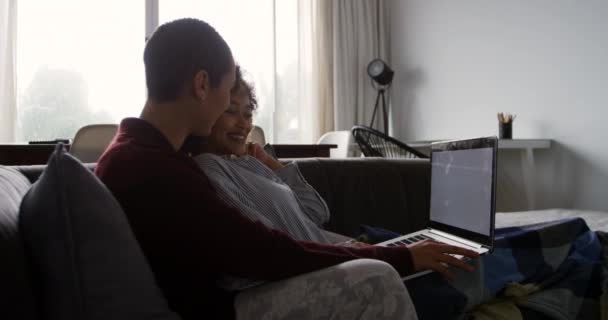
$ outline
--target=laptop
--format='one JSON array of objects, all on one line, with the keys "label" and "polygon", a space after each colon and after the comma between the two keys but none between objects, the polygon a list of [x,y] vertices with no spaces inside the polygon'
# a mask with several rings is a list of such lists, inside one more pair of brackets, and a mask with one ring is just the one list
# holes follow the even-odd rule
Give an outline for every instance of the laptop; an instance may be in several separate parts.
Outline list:
[{"label": "laptop", "polygon": [[[452,245],[459,246],[477,252],[481,255],[489,253],[493,250],[493,245],[495,225],[495,212],[497,149],[498,141],[496,137],[484,137],[472,139],[440,142],[431,144],[431,181],[429,225],[424,229],[377,244],[381,246],[403,246],[427,239],[432,239]],[[403,280],[413,279],[433,271],[427,270],[404,277]],[[461,255],[452,255],[462,260]]]}]

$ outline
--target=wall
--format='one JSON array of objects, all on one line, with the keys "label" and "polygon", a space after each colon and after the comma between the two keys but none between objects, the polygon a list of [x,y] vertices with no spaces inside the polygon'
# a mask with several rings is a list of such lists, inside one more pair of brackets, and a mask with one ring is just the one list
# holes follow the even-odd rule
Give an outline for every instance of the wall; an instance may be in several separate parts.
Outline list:
[{"label": "wall", "polygon": [[[534,193],[538,208],[561,207],[608,211],[608,77],[608,0],[537,0],[533,1],[467,0],[460,1],[446,0],[394,0],[390,2],[391,20],[391,64],[396,73],[391,94],[393,135],[405,140],[457,138],[497,134],[496,112],[503,111],[517,114],[513,132],[515,138],[554,138],[552,149],[536,152],[536,188]],[[499,210],[525,210],[524,183],[528,182],[523,175],[518,151],[500,152]]]}]

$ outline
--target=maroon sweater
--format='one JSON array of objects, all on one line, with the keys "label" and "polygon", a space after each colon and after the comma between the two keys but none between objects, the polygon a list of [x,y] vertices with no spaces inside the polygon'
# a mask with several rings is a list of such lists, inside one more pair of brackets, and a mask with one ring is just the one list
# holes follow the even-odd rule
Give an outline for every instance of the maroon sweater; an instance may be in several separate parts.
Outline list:
[{"label": "maroon sweater", "polygon": [[134,233],[156,276],[158,284],[168,300],[170,307],[185,319],[234,318],[233,295],[218,288],[215,282],[220,273],[255,280],[277,280],[320,269],[358,258],[372,258],[388,262],[403,275],[412,272],[412,264],[409,252],[406,248],[384,247],[349,248],[294,240],[281,231],[269,229],[262,224],[250,221],[237,210],[222,202],[217,196],[205,175],[191,158],[173,149],[161,132],[144,120],[131,118],[122,121],[117,136],[97,164],[96,173],[113,193],[123,207]]}]

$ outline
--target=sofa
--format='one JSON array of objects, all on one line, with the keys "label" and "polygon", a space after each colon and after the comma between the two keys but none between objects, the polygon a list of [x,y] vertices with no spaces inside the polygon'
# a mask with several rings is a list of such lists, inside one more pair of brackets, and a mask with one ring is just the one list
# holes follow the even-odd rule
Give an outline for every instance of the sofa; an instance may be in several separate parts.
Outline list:
[{"label": "sofa", "polygon": [[[388,229],[403,234],[417,230],[427,225],[430,200],[430,161],[421,159],[346,158],[304,158],[294,160],[307,182],[313,186],[326,202],[331,213],[331,217],[325,229],[345,236],[356,236],[362,223]],[[29,166],[12,166],[6,167],[18,171],[33,184],[44,170],[45,165],[31,165]],[[93,171],[96,165],[89,163],[83,165]]]},{"label": "sofa", "polygon": [[[52,156],[48,166],[0,166],[0,270],[3,313],[13,319],[180,319],[171,312],[158,289],[142,255],[121,214],[114,215],[108,222],[107,211],[120,211],[112,200],[109,191],[90,177],[94,164],[81,164],[67,154]],[[428,219],[430,167],[426,160],[367,159],[315,159],[295,160],[304,176],[326,201],[332,213],[327,229],[336,233],[351,236],[356,235],[362,223],[405,233],[424,226]],[[356,304],[363,305],[377,303],[376,308],[357,311],[371,319],[386,313],[387,296],[400,303],[390,305],[399,307],[386,319],[416,319],[415,311],[396,271],[382,262],[363,259],[245,291],[236,298],[237,317],[242,319],[273,318],[315,317],[311,312],[322,318],[349,318],[333,314],[341,310],[334,301],[323,306],[318,302],[301,303],[300,310],[284,310],[285,306],[276,306],[278,296],[287,297],[286,292],[297,292],[303,285],[312,288],[311,283],[327,283],[327,278],[339,273],[341,278],[355,280],[336,282],[338,286],[347,286],[353,290],[367,290],[369,294]],[[81,215],[96,215],[93,220],[84,220]],[[294,304],[283,299],[282,304]],[[313,310],[318,305],[326,309]],[[316,290],[326,290],[317,285]],[[357,280],[354,275],[365,277]]]}]

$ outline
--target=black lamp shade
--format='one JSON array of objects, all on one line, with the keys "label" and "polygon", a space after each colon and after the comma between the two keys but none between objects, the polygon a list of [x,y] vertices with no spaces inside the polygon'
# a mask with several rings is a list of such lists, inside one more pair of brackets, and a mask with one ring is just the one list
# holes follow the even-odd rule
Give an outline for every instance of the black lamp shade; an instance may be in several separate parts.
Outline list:
[{"label": "black lamp shade", "polygon": [[368,75],[376,82],[381,85],[386,85],[390,84],[394,76],[394,72],[383,60],[379,59],[373,59],[369,64],[367,68]]}]

